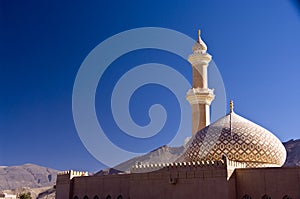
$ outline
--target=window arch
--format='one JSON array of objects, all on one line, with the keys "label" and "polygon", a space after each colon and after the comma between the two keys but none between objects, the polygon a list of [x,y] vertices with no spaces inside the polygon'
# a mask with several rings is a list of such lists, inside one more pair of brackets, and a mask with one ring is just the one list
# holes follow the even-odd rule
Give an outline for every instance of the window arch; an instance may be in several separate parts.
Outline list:
[{"label": "window arch", "polygon": [[111,199],[113,198],[109,195],[107,195],[106,199]]},{"label": "window arch", "polygon": [[100,198],[96,195],[92,198],[94,199],[98,199]]},{"label": "window arch", "polygon": [[74,196],[74,198],[72,199],[79,199],[78,196]]},{"label": "window arch", "polygon": [[246,194],[241,198],[244,199],[252,199],[250,195]]},{"label": "window arch", "polygon": [[265,195],[262,196],[262,199],[271,199],[271,197],[265,194]]},{"label": "window arch", "polygon": [[286,195],[281,199],[292,199],[292,197],[288,195]]},{"label": "window arch", "polygon": [[89,199],[87,195],[86,195],[82,198],[85,199]]},{"label": "window arch", "polygon": [[119,199],[123,199],[122,195],[120,195],[116,198]]}]

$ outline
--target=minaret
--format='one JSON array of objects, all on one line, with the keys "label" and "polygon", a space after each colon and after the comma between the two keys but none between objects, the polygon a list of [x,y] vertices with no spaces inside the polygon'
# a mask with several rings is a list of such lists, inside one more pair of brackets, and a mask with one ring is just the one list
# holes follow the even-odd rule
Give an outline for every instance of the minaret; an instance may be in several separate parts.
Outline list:
[{"label": "minaret", "polygon": [[213,89],[208,89],[207,69],[212,57],[207,52],[207,46],[202,40],[200,36],[200,30],[198,30],[198,39],[192,48],[193,52],[188,58],[188,60],[192,66],[192,77],[193,83],[192,88],[188,90],[186,98],[191,105],[192,111],[192,135],[196,134],[200,130],[210,124],[210,103],[214,100],[214,96]]}]

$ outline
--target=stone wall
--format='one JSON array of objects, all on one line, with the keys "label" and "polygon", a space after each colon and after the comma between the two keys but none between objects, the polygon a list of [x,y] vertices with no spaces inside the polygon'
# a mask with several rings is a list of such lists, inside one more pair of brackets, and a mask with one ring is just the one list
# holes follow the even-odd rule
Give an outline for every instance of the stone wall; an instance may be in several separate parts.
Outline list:
[{"label": "stone wall", "polygon": [[297,168],[267,168],[245,169],[238,169],[235,171],[236,175],[237,189],[237,198],[242,198],[246,193],[253,198],[262,198],[262,196],[267,195],[273,199],[283,199],[285,195],[295,199],[300,199],[300,167]]},{"label": "stone wall", "polygon": [[[163,165],[159,165],[137,166],[134,170],[137,173],[123,174],[118,174],[99,176],[86,176],[80,175],[78,176],[67,173],[58,175],[56,199],[109,199],[140,199],[155,198],[159,199],[198,198],[245,199],[247,195],[254,199],[261,199],[265,195],[273,199],[288,199],[288,197],[295,199],[300,199],[300,168],[241,168],[244,164],[226,160],[227,161],[209,162],[177,163],[165,164],[165,168],[158,169]],[[142,173],[143,168],[146,172],[150,169],[153,171]],[[155,167],[159,168],[154,171]]]}]

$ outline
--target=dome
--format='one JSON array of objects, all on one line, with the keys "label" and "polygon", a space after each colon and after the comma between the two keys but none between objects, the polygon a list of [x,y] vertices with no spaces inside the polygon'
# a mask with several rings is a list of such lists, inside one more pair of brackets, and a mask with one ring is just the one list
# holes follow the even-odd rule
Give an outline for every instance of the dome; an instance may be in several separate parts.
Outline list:
[{"label": "dome", "polygon": [[222,118],[201,130],[193,136],[187,145],[186,150],[178,160],[187,162],[196,161],[213,161],[220,160],[224,154],[230,160],[246,163],[246,167],[279,167],[284,164],[286,157],[286,151],[280,140],[270,132],[264,128],[242,117],[232,111]]}]

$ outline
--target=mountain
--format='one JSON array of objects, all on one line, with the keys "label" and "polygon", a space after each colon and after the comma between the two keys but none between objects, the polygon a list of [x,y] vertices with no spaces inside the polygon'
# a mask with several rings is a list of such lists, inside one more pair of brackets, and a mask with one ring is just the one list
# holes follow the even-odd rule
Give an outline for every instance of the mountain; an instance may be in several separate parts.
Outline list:
[{"label": "mountain", "polygon": [[37,188],[40,187],[51,186],[55,185],[56,181],[56,177],[58,172],[58,170],[56,170],[36,165],[32,164],[23,164],[25,165],[17,166],[0,166],[0,190],[9,190],[18,188],[23,187]]},{"label": "mountain", "polygon": [[163,146],[158,148],[144,155],[135,157],[116,166],[112,169],[107,169],[99,171],[101,172],[96,173],[96,175],[100,175],[111,174],[115,173],[119,171],[129,171],[132,166],[138,163],[147,164],[165,162],[171,162],[175,161],[184,150],[184,146],[178,147],[170,147],[165,145]]},{"label": "mountain", "polygon": [[300,166],[300,139],[296,140],[292,140],[294,139],[288,141],[284,143],[283,143],[287,151],[287,159],[285,163],[285,166]]},{"label": "mountain", "polygon": [[[102,170],[99,172],[95,174],[98,175],[102,175],[118,173],[120,171],[129,171],[132,166],[138,163],[146,164],[151,163],[155,163],[170,162],[174,161],[183,153],[184,149],[184,147],[169,147],[165,145],[165,146],[160,147],[144,155],[133,158],[118,165],[112,169],[108,169]],[[294,166],[300,166],[300,139],[296,140],[292,140],[283,143],[287,151],[287,157],[286,161],[284,165],[289,167]]]}]

